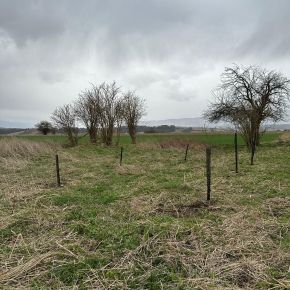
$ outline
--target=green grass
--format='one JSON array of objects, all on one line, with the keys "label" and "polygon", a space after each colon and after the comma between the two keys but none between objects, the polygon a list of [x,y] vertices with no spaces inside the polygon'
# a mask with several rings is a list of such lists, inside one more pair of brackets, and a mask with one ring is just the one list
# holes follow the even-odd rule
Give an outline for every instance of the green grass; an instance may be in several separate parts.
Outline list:
[{"label": "green grass", "polygon": [[[199,142],[204,144],[221,145],[232,145],[234,138],[233,134],[225,133],[199,133],[185,134],[173,133],[169,134],[163,133],[165,134],[139,134],[138,139],[138,143],[156,143],[165,142],[171,140],[177,140],[193,142]],[[39,141],[65,143],[67,138],[63,135],[51,135],[47,136],[37,135],[34,136],[30,135],[19,137],[34,141]],[[279,133],[275,132],[268,132],[262,136],[262,143],[270,143],[278,138]],[[120,136],[120,144],[131,144],[130,136],[124,134]],[[79,138],[79,144],[85,144],[89,142],[88,136]],[[238,135],[238,145],[245,145],[242,137]],[[114,142],[116,142],[116,138],[114,138]]]},{"label": "green grass", "polygon": [[[56,188],[55,175],[54,151],[17,160],[7,158],[0,160],[1,177],[0,192],[1,199],[0,212],[0,242],[2,246],[0,252],[0,285],[13,288],[52,289],[142,289],[264,289],[271,287],[278,289],[287,289],[289,250],[290,161],[289,142],[279,143],[277,133],[270,133],[263,136],[262,146],[258,149],[254,167],[249,165],[249,155],[240,140],[239,153],[239,174],[234,173],[233,136],[228,134],[196,134],[140,135],[136,146],[130,144],[128,136],[121,136],[120,144],[124,147],[123,166],[119,165],[120,146],[107,147],[88,144],[88,140],[84,138],[78,147],[71,148],[59,148],[62,187]],[[205,155],[204,148],[196,144],[190,148],[187,162],[184,162],[185,141],[212,144],[212,202],[206,203]],[[32,142],[49,141],[65,142],[64,136],[24,136]],[[45,253],[51,253],[51,258],[46,258],[33,267],[30,261]],[[2,274],[11,271],[17,276],[1,281]],[[160,143],[170,145],[173,139],[176,147],[160,147]],[[16,265],[25,265],[24,270],[19,270]]]}]

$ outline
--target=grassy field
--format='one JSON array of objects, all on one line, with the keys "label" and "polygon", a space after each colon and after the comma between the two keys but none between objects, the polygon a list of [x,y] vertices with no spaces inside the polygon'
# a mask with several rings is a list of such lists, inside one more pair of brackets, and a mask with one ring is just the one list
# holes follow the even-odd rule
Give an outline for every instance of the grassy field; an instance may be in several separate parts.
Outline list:
[{"label": "grassy field", "polygon": [[[0,139],[0,169],[1,173],[0,192],[0,288],[7,289],[204,289],[290,289],[290,237],[289,233],[290,215],[290,136],[269,132],[263,137],[262,144],[258,150],[254,166],[249,166],[249,155],[240,139],[240,165],[238,175],[234,171],[233,136],[228,134],[194,134],[140,135],[136,147],[130,144],[128,136],[121,136],[120,144],[111,148],[89,145],[86,138],[82,139],[79,146],[72,148],[65,148],[60,145],[64,142],[63,136],[29,136],[18,138]],[[206,203],[205,144],[212,144],[212,202]],[[62,187],[56,188],[54,155],[57,151],[60,159]],[[124,147],[123,166],[119,165],[120,145]],[[183,161],[186,143],[190,144],[187,163]]]},{"label": "grassy field", "polygon": [[[188,141],[201,143],[215,145],[233,145],[233,138],[232,134],[220,133],[211,133],[179,134],[174,133],[170,134],[164,134],[142,134],[138,136],[138,143],[157,143],[164,142],[172,140],[180,140],[186,142]],[[23,136],[23,138],[33,141],[42,141],[62,143],[66,142],[65,136],[60,135],[50,136],[46,136],[36,135],[34,136]],[[268,144],[277,139],[279,134],[276,132],[269,132],[263,136],[263,140],[264,144]],[[131,143],[130,138],[126,135],[120,135],[120,144],[126,145]],[[83,137],[85,138],[81,137],[79,143],[82,144],[88,144],[88,136]],[[239,135],[238,140],[239,145],[245,145],[242,139]]]}]

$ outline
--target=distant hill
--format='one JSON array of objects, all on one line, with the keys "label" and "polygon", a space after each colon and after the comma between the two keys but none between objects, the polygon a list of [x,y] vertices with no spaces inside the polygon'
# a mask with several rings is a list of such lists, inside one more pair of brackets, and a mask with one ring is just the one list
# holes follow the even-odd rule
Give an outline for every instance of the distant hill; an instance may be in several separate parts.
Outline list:
[{"label": "distant hill", "polygon": [[[194,130],[199,130],[205,128],[227,129],[231,128],[230,124],[220,123],[216,124],[207,122],[206,120],[201,117],[196,117],[194,118],[184,118],[174,119],[154,120],[142,121],[139,123],[138,130],[140,132],[154,131],[158,132],[163,130],[165,128],[165,132],[169,131],[176,131],[172,129],[173,127],[180,128],[186,128]],[[35,128],[7,128],[0,127],[0,135],[20,135],[25,134],[29,135],[40,134]],[[272,130],[279,131],[290,130],[290,123],[286,123],[282,124],[267,124],[263,126],[267,131]],[[79,128],[81,134],[82,133],[86,132],[86,128]],[[127,132],[125,126],[122,131]],[[64,133],[60,130],[57,130],[58,133]]]},{"label": "distant hill", "polygon": [[0,128],[0,135],[8,135],[19,134],[25,131],[25,129],[21,128]]},{"label": "distant hill", "polygon": [[[189,118],[171,119],[158,120],[142,121],[140,123],[141,126],[148,126],[150,127],[166,125],[169,126],[173,125],[177,127],[182,127],[203,128],[203,127],[210,128],[220,128],[222,129],[231,127],[230,124],[222,123],[214,124],[216,123],[210,123],[201,117],[197,117],[193,118]],[[290,125],[289,123],[286,123],[282,124],[267,124],[263,126],[268,130],[290,130]]]},{"label": "distant hill", "polygon": [[278,130],[279,131],[290,130],[290,124],[286,123],[284,124],[268,124],[264,126],[266,129],[267,130],[276,130],[274,131]]},{"label": "distant hill", "polygon": [[147,126],[154,126],[169,125],[167,126],[173,125],[177,127],[203,127],[207,124],[209,123],[204,120],[204,119],[200,117],[195,117],[197,118],[190,118],[170,119],[160,120],[144,121],[140,122],[140,125]]},{"label": "distant hill", "polygon": [[[11,136],[22,135],[43,135],[35,128],[25,128],[27,129],[21,128],[1,128],[0,126],[0,135],[7,135]],[[84,128],[77,128],[79,129],[79,133],[85,133],[86,131],[86,129]],[[63,130],[56,130],[56,133],[60,133],[60,134],[64,133]]]},{"label": "distant hill", "polygon": [[177,127],[181,127],[204,128],[204,127],[209,128],[227,128],[230,126],[223,123],[213,124],[215,123],[210,123],[203,118],[201,117],[196,117],[194,118],[187,118],[171,119],[143,121],[140,122],[140,125],[153,127],[151,126],[159,126],[166,125],[170,126],[173,125]]}]

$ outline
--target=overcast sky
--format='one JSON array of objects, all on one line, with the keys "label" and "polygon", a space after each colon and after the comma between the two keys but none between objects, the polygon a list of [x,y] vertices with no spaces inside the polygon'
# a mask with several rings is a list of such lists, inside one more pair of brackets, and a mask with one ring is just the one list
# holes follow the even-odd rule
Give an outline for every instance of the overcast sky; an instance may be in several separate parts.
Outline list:
[{"label": "overcast sky", "polygon": [[290,77],[290,1],[286,0],[124,0],[51,0],[47,1],[27,0],[0,0],[0,126],[15,126],[28,127],[43,119],[49,119],[51,114],[56,107],[72,101],[90,84],[116,80],[123,89],[135,89],[139,95],[145,98],[147,105],[147,114],[145,120],[194,117],[201,116],[212,96],[211,91],[219,84],[220,76],[226,66],[230,66],[234,63],[245,65],[251,64],[260,65],[269,69],[275,69]]}]

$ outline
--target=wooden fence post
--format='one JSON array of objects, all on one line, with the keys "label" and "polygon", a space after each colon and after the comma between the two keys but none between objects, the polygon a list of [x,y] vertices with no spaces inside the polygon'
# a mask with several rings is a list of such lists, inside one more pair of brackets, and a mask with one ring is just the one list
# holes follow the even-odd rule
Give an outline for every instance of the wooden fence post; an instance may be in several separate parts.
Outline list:
[{"label": "wooden fence post", "polygon": [[59,163],[59,159],[58,154],[55,155],[56,165],[56,172],[57,182],[57,186],[59,187],[61,186],[60,177],[60,172]]},{"label": "wooden fence post", "polygon": [[210,201],[211,197],[211,149],[212,148],[208,147],[206,149],[206,167],[207,183],[207,201]]},{"label": "wooden fence post", "polygon": [[189,144],[187,144],[185,154],[184,161],[187,161],[187,157],[189,146]]},{"label": "wooden fence post", "polygon": [[238,173],[238,143],[237,136],[237,132],[235,132],[234,140],[235,154],[235,172]]},{"label": "wooden fence post", "polygon": [[120,167],[122,165],[123,153],[123,147],[121,147],[120,156]]}]

